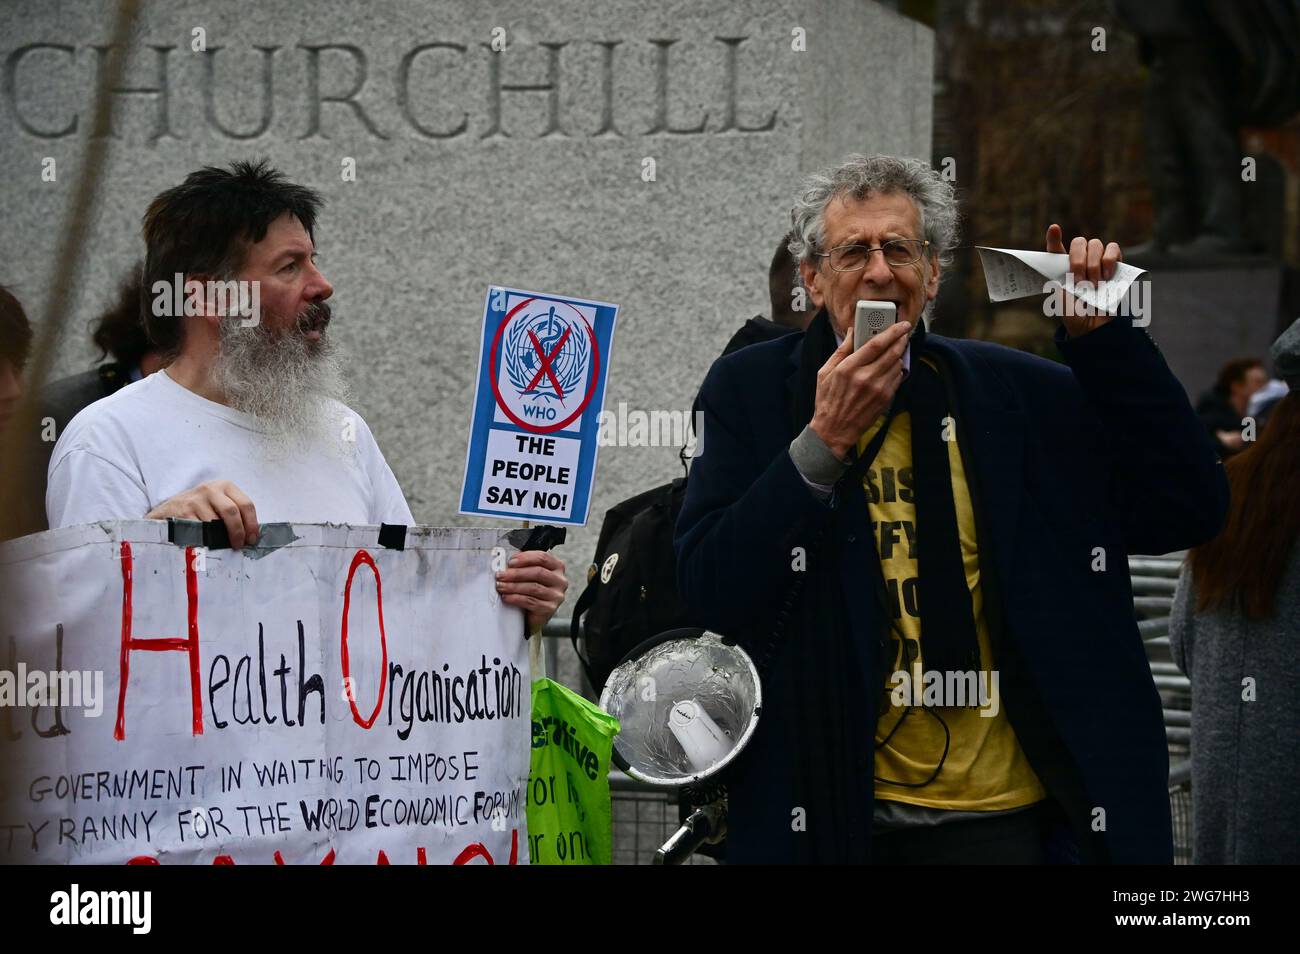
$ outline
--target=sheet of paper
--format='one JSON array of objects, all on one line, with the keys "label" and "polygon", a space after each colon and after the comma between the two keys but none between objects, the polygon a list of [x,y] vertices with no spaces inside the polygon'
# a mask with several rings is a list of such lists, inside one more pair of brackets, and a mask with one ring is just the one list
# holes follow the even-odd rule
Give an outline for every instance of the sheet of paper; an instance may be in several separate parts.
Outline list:
[{"label": "sheet of paper", "polygon": [[985,275],[990,301],[1002,301],[1042,294],[1048,282],[1056,282],[1091,307],[1108,314],[1115,314],[1124,300],[1133,281],[1146,271],[1120,261],[1113,277],[1094,286],[1089,283],[1067,283],[1069,254],[986,247],[978,247]]}]

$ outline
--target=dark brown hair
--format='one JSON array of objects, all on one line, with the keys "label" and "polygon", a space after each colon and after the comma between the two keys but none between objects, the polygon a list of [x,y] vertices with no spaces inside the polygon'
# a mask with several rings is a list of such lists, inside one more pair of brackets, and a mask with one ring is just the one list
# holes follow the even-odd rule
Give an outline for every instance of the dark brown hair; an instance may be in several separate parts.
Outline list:
[{"label": "dark brown hair", "polygon": [[796,284],[797,268],[788,248],[790,237],[788,233],[778,246],[769,267],[769,290],[771,313],[771,320],[781,325],[801,330],[805,327],[806,314],[795,314],[792,305],[792,293]]},{"label": "dark brown hair", "polygon": [[1214,389],[1219,394],[1225,398],[1229,396],[1232,385],[1244,379],[1248,371],[1256,367],[1263,368],[1263,362],[1257,359],[1241,357],[1230,360],[1222,366],[1218,373]]},{"label": "dark brown hair", "polygon": [[0,359],[10,361],[18,371],[22,371],[28,361],[33,338],[33,331],[27,316],[21,304],[9,290],[0,285]]},{"label": "dark brown hair", "polygon": [[263,240],[271,223],[286,213],[293,215],[313,239],[314,223],[323,199],[314,190],[291,183],[264,160],[234,162],[229,169],[208,166],[188,175],[182,184],[160,194],[150,204],[142,222],[146,253],[141,293],[141,316],[151,342],[166,355],[174,355],[181,343],[181,324],[176,318],[155,316],[151,307],[153,285],[159,281],[172,282],[175,275],[206,275],[220,281],[241,268],[248,245]]},{"label": "dark brown hair", "polygon": [[1191,551],[1189,558],[1197,593],[1197,612],[1220,608],[1244,614],[1248,619],[1264,619],[1274,616],[1276,593],[1300,532],[1300,406],[1300,391],[1292,391],[1275,405],[1258,440],[1225,463],[1231,496],[1225,530],[1212,541]]},{"label": "dark brown hair", "polygon": [[138,261],[130,270],[119,286],[117,299],[111,307],[91,322],[93,343],[101,350],[101,360],[109,355],[116,361],[129,366],[138,364],[144,355],[153,348],[141,318],[141,291],[143,263]]}]

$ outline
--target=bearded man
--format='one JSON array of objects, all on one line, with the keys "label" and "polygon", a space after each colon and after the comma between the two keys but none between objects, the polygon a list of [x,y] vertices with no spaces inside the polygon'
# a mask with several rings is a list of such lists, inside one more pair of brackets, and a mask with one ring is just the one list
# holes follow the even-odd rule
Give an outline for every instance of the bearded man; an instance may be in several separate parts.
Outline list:
[{"label": "bearded man", "polygon": [[[313,232],[321,200],[315,191],[292,183],[265,163],[236,162],[229,170],[207,166],[153,199],[144,217],[143,319],[153,344],[171,361],[167,367],[87,407],[69,423],[50,459],[46,503],[50,528],[128,518],[223,520],[233,548],[256,542],[260,521],[411,525],[415,522],[403,493],[365,421],[347,405],[341,357],[328,332],[332,286],[317,268]],[[533,633],[559,608],[566,586],[563,563],[549,553],[529,551],[518,554],[497,578],[503,602],[524,609]],[[202,303],[175,316],[177,299]],[[242,289],[242,294],[205,294],[201,291]],[[185,294],[173,294],[175,281],[183,282]]]}]

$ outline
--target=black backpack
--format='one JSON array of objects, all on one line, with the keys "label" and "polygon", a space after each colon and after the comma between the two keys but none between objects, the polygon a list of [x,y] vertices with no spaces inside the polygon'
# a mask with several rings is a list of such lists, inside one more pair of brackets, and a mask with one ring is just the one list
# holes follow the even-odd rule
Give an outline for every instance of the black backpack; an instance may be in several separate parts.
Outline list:
[{"label": "black backpack", "polygon": [[580,631],[588,654],[577,652],[593,689],[598,695],[610,673],[628,651],[657,633],[687,625],[687,611],[678,593],[675,578],[676,562],[672,544],[675,524],[684,499],[687,478],[681,477],[623,501],[606,512],[585,588],[574,607],[570,630],[576,651]]},{"label": "black backpack", "polygon": [[[573,608],[570,635],[576,652],[597,697],[612,670],[634,648],[663,631],[699,625],[691,620],[676,587],[676,557],[673,548],[674,530],[684,499],[688,477],[681,477],[625,500],[606,512],[593,561],[587,572],[588,584]],[[752,344],[780,337],[796,330],[759,317],[749,319],[729,341],[722,355]],[[685,469],[685,447],[679,454]],[[580,636],[586,652],[585,656],[579,647]]]}]

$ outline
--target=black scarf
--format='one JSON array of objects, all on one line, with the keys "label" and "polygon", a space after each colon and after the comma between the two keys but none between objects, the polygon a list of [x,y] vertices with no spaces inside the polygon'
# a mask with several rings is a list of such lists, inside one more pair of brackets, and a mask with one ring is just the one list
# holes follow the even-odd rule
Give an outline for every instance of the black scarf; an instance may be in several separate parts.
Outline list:
[{"label": "black scarf", "polygon": [[[926,670],[963,671],[980,669],[980,658],[970,593],[966,579],[958,530],[947,444],[956,437],[956,413],[940,372],[921,358],[926,336],[924,322],[912,334],[910,372],[887,415],[891,418],[898,406],[910,411],[914,502],[917,520],[918,590],[917,603],[923,621],[922,661]],[[805,336],[799,364],[799,384],[794,411],[797,430],[801,430],[813,417],[817,373],[837,347],[830,318],[823,308],[812,321]],[[847,492],[847,484],[859,482],[878,450],[889,424],[888,419],[866,451],[841,479],[841,488]],[[938,355],[930,356],[938,364]]]},{"label": "black scarf", "polygon": [[911,446],[917,531],[917,607],[921,616],[921,660],[925,671],[979,671],[980,658],[971,597],[966,578],[954,500],[947,438],[955,439],[956,424],[940,372],[918,357],[915,346],[910,374],[900,391],[911,418]]},{"label": "black scarf", "polygon": [[[839,543],[824,531],[809,549],[809,572],[797,578],[786,608],[792,616],[786,635],[790,685],[798,725],[794,726],[799,765],[795,794],[806,809],[807,860],[818,863],[862,863],[870,860],[869,836],[873,794],[863,769],[864,760],[874,761],[874,732],[860,721],[859,713],[878,711],[874,697],[863,707],[853,698],[860,693],[855,658],[864,652],[879,652],[881,675],[888,663],[883,632],[876,647],[854,646],[835,552]],[[927,669],[941,669],[944,663],[969,660],[972,646],[977,667],[978,651],[960,550],[941,421],[952,414],[942,379],[920,359],[926,331],[923,324],[913,333],[911,372],[888,414],[905,405],[912,415],[913,462],[918,523],[918,569],[922,575],[930,568],[921,562],[923,540],[937,540],[938,559],[930,562],[939,578],[919,587],[918,601],[927,597],[940,606],[937,623],[927,626],[922,658]],[[802,343],[792,405],[792,432],[798,434],[811,420],[815,404],[817,373],[838,346],[829,317],[822,309],[809,325]],[[839,481],[835,493],[865,493],[860,481],[889,428],[887,421],[869,447]],[[887,620],[888,616],[879,558],[863,568],[865,591],[874,591]],[[961,604],[953,579],[953,547],[965,602]],[[922,500],[938,499],[922,522]],[[946,486],[946,510],[942,494],[935,495],[941,480]],[[960,625],[963,604],[967,626]]]}]

